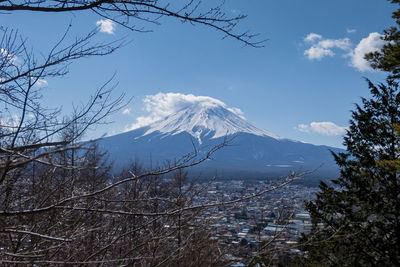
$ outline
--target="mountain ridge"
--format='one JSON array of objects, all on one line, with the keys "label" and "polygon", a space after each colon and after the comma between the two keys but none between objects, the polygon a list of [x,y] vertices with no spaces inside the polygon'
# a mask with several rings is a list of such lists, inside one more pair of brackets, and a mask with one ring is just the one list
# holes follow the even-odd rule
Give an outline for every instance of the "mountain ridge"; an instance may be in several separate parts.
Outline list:
[{"label": "mountain ridge", "polygon": [[99,141],[101,149],[107,151],[116,166],[120,168],[138,160],[146,167],[162,165],[169,161],[173,161],[197,149],[200,156],[205,154],[210,148],[224,142],[226,138],[234,138],[228,145],[213,154],[212,160],[208,160],[193,169],[209,175],[214,172],[229,173],[241,172],[244,176],[256,173],[261,176],[272,175],[283,175],[291,171],[311,170],[318,169],[319,175],[332,177],[338,174],[337,168],[330,151],[339,152],[344,150],[327,146],[319,146],[283,138],[258,127],[249,122],[237,113],[220,105],[197,105],[184,107],[160,120],[124,133],[104,138]]}]

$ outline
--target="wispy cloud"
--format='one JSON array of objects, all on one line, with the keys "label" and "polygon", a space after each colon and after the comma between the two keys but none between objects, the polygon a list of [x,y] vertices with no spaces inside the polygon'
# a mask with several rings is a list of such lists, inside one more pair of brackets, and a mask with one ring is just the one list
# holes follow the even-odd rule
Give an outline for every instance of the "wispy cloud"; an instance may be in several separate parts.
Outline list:
[{"label": "wispy cloud", "polygon": [[355,29],[347,28],[346,31],[348,34],[356,33],[358,31]]},{"label": "wispy cloud", "polygon": [[20,122],[20,121],[19,117],[15,114],[14,114],[10,117],[2,119],[0,117],[0,126],[6,128],[17,128]]},{"label": "wispy cloud", "polygon": [[1,60],[3,63],[10,63],[14,64],[18,61],[18,57],[15,55],[14,55],[7,50],[3,48],[0,48],[0,52]]},{"label": "wispy cloud", "polygon": [[123,115],[130,115],[131,113],[131,108],[125,108],[122,112]]},{"label": "wispy cloud", "polygon": [[302,132],[308,132],[306,133],[310,132],[310,126],[305,124],[300,124],[298,125],[294,128]]},{"label": "wispy cloud", "polygon": [[126,127],[125,131],[129,131],[135,129],[145,126],[162,119],[169,115],[187,107],[201,108],[204,107],[214,107],[221,106],[240,116],[244,113],[238,108],[230,108],[223,102],[217,99],[211,97],[205,96],[196,96],[192,94],[170,93],[159,93],[155,95],[148,95],[143,99],[144,105],[144,109],[149,114],[137,118],[135,123],[131,124]]},{"label": "wispy cloud", "polygon": [[296,127],[295,128],[300,131],[302,132],[311,133],[316,133],[324,135],[332,136],[336,136],[341,135],[345,133],[347,129],[347,127],[339,126],[332,122],[326,121],[322,121],[324,122],[312,122],[309,124],[300,124]]},{"label": "wispy cloud", "polygon": [[99,31],[102,32],[109,34],[114,34],[115,28],[115,24],[112,20],[108,19],[104,19],[102,20],[98,20],[96,23],[96,24],[99,28]]},{"label": "wispy cloud", "polygon": [[305,42],[312,43],[316,42],[318,40],[322,39],[322,36],[318,34],[314,33],[309,33],[304,39]]},{"label": "wispy cloud", "polygon": [[48,84],[47,80],[42,79],[38,79],[35,83],[35,86],[38,87],[46,87]]}]

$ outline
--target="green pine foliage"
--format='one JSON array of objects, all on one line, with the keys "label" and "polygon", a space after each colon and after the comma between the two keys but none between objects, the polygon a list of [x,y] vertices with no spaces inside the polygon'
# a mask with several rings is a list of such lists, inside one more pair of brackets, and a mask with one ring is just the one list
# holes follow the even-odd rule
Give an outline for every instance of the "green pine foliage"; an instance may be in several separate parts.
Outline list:
[{"label": "green pine foliage", "polygon": [[[397,81],[400,77],[400,8],[392,13],[397,25],[385,30],[383,38],[387,42],[381,50],[365,55],[374,68],[388,72],[387,83],[376,85],[367,79],[371,94],[371,99],[362,98],[362,105],[357,105],[352,114],[350,126],[344,139],[344,144],[347,148],[347,153],[333,154],[340,169],[340,177],[329,184],[321,182],[320,187],[320,192],[315,200],[307,203],[307,208],[312,216],[313,228],[310,234],[303,236],[300,241],[305,252],[305,266],[400,266],[400,247],[399,243],[400,229],[399,223],[400,217],[400,97],[399,85]],[[395,4],[400,4],[400,0],[390,0]]]},{"label": "green pine foliage", "polygon": [[[385,30],[383,38],[386,42],[383,48],[379,51],[374,52],[366,55],[366,59],[370,61],[373,68],[382,70],[390,73],[390,78],[400,78],[400,8],[392,13],[392,18],[395,19],[396,25],[389,28]],[[400,4],[400,0],[391,0],[392,3],[396,4]]]},{"label": "green pine foliage", "polygon": [[344,139],[344,143],[347,148],[347,153],[334,154],[335,159],[341,171],[340,177],[331,184],[320,183],[320,192],[315,200],[306,204],[313,221],[313,229],[311,233],[302,237],[301,242],[306,253],[306,263],[310,266],[400,266],[400,246],[399,242],[400,230],[399,222],[400,218],[399,149],[400,141],[398,124],[400,123],[400,92],[398,83],[389,78],[386,83],[377,86],[368,81],[369,87],[372,95],[371,99],[362,98],[362,104],[357,106],[353,112],[348,131]]}]

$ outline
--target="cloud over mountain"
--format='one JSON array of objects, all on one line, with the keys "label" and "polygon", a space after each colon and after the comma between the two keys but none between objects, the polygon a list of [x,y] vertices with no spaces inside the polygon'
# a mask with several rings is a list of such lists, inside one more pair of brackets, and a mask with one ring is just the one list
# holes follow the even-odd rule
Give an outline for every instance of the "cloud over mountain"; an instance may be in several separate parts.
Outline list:
[{"label": "cloud over mountain", "polygon": [[148,114],[144,116],[138,117],[135,123],[126,127],[126,131],[136,129],[150,124],[154,122],[162,119],[169,115],[173,114],[183,109],[189,108],[201,109],[207,107],[222,107],[227,109],[237,115],[241,116],[244,113],[238,108],[232,108],[228,107],[225,103],[217,99],[211,97],[205,96],[196,96],[192,94],[170,93],[159,93],[155,95],[147,95],[143,101],[145,110]]},{"label": "cloud over mountain", "polygon": [[[222,174],[224,178],[242,177],[242,178],[271,176],[276,177],[286,173],[289,167],[294,170],[307,169],[314,169],[324,163],[324,168],[319,170],[323,176],[336,175],[337,167],[334,163],[329,150],[339,150],[325,146],[317,146],[281,137],[255,125],[238,115],[242,111],[228,107],[225,103],[212,97],[181,94],[177,93],[158,94],[145,96],[144,103],[148,115],[139,117],[135,124],[131,125],[133,130],[99,140],[99,148],[108,152],[118,168],[137,160],[141,160],[148,167],[182,159],[182,156],[195,151],[195,156],[201,157],[207,154],[211,148],[224,143],[228,140],[228,145],[215,153],[212,158],[195,168],[206,177],[214,175],[216,171]],[[329,122],[314,122],[309,126],[303,126],[317,132],[333,135],[344,129]]]}]

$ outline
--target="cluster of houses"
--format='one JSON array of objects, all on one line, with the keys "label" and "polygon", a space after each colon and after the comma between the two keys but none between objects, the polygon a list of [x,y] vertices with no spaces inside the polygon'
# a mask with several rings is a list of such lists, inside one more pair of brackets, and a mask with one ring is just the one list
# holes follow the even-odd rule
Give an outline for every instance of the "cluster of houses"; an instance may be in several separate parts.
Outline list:
[{"label": "cluster of houses", "polygon": [[222,248],[227,246],[234,247],[235,254],[231,256],[233,261],[239,266],[262,251],[277,250],[287,253],[301,253],[297,246],[298,239],[302,233],[306,233],[310,231],[312,225],[309,213],[305,211],[304,201],[313,199],[318,189],[313,187],[307,187],[300,184],[290,184],[275,190],[244,200],[247,196],[256,195],[267,188],[274,186],[273,181],[219,181],[211,184],[207,192],[200,196],[198,201],[203,203],[215,201],[228,202],[233,200],[235,202],[228,205],[222,205],[205,211],[202,216],[210,221],[210,227],[214,232],[213,239],[218,240]]}]

